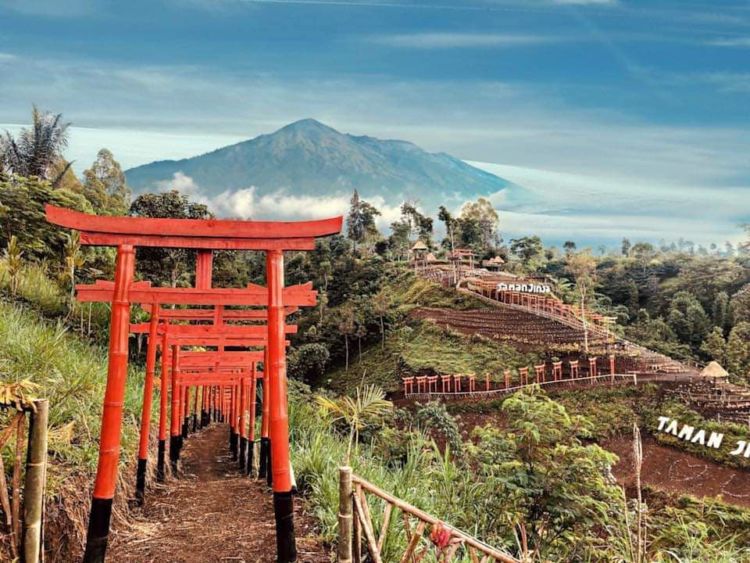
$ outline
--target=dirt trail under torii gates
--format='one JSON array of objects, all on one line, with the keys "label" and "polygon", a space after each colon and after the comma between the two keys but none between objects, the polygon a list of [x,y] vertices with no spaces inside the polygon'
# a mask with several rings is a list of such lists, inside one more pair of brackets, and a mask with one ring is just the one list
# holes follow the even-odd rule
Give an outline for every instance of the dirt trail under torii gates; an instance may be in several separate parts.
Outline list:
[{"label": "dirt trail under torii gates", "polygon": [[[116,563],[145,563],[149,562],[182,563],[224,562],[271,563],[275,561],[275,528],[271,493],[264,482],[241,476],[234,461],[229,457],[226,425],[213,425],[186,440],[182,458],[183,477],[169,480],[162,486],[152,486],[147,492],[146,503],[130,529],[115,536],[106,561]],[[295,497],[295,525],[297,537],[298,561],[305,563],[328,563],[331,557],[315,536],[314,522],[306,512],[304,500]]]}]

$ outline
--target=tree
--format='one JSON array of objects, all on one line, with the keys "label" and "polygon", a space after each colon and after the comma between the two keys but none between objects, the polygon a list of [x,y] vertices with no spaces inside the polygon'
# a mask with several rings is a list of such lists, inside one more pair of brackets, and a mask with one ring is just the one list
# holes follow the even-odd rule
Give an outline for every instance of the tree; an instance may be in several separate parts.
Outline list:
[{"label": "tree", "polygon": [[576,250],[576,243],[573,241],[565,241],[563,244],[563,248],[565,252],[566,255],[568,255]]},{"label": "tree", "polygon": [[566,260],[566,271],[574,277],[581,310],[581,319],[583,324],[584,334],[584,350],[588,353],[588,334],[587,305],[588,301],[592,296],[594,286],[596,282],[596,261],[588,249],[582,252],[569,254]]},{"label": "tree", "polygon": [[726,330],[730,324],[730,304],[728,294],[724,291],[719,291],[714,299],[712,310],[712,320],[714,325],[721,328],[722,330]]},{"label": "tree", "polygon": [[741,322],[736,325],[732,329],[727,340],[727,370],[731,373],[742,376],[746,378],[750,378],[750,322]]},{"label": "tree", "polygon": [[712,359],[718,362],[724,366],[726,366],[727,350],[727,343],[724,337],[722,329],[720,327],[716,326],[701,345],[701,351],[708,355]]},{"label": "tree", "polygon": [[398,260],[402,259],[408,252],[410,245],[411,225],[407,222],[402,220],[391,223],[391,227],[392,233],[389,238],[390,247],[393,251]]},{"label": "tree", "polygon": [[393,404],[385,399],[385,392],[380,388],[373,385],[369,385],[357,389],[355,398],[345,396],[335,399],[323,396],[317,396],[316,401],[325,416],[330,417],[332,423],[342,423],[348,428],[349,438],[345,464],[349,465],[353,446],[358,444],[361,431],[368,427],[381,423],[384,419],[393,409]]},{"label": "tree", "polygon": [[17,236],[18,243],[30,258],[48,259],[59,263],[67,238],[66,231],[46,222],[44,206],[49,204],[90,213],[93,209],[83,195],[61,188],[55,189],[48,181],[18,176],[14,176],[4,181],[0,181],[0,205],[6,210],[0,225],[0,246],[6,246],[11,235]]},{"label": "tree", "polygon": [[37,107],[32,106],[32,127],[22,129],[14,139],[7,130],[2,144],[4,168],[11,174],[26,177],[37,177],[41,179],[48,180],[54,185],[68,170],[70,163],[66,165],[62,171],[53,176],[51,172],[54,165],[63,158],[62,152],[67,147],[69,123],[63,123],[61,114],[55,114],[40,111]]},{"label": "tree", "polygon": [[693,294],[686,291],[680,291],[675,294],[671,301],[667,316],[667,322],[681,341],[688,344],[695,349],[699,348],[711,328],[711,321],[700,303]]},{"label": "tree", "polygon": [[[506,399],[502,407],[508,426],[502,429],[488,425],[474,430],[474,440],[467,442],[466,448],[470,457],[468,465],[476,470],[476,479],[471,479],[473,487],[480,487],[476,510],[484,514],[508,514],[514,523],[525,526],[530,549],[540,561],[557,561],[570,560],[571,548],[576,547],[580,560],[589,560],[585,553],[596,549],[599,533],[619,509],[620,492],[608,473],[617,457],[594,444],[587,444],[583,440],[590,435],[592,424],[583,418],[569,414],[562,405],[538,393],[518,393]],[[506,533],[506,542],[513,543],[512,533]]]},{"label": "tree", "polygon": [[629,256],[632,245],[629,239],[627,238],[623,238],[622,241],[621,250],[621,254],[624,256]]},{"label": "tree", "polygon": [[363,243],[369,238],[378,234],[375,217],[381,215],[380,211],[366,201],[360,199],[358,192],[355,190],[350,201],[350,209],[347,218],[347,237],[354,242],[356,252],[357,243]]},{"label": "tree", "polygon": [[401,207],[402,222],[408,224],[410,229],[410,234],[424,241],[429,247],[433,230],[433,219],[424,215],[417,209],[416,204],[408,202],[404,202]]},{"label": "tree", "polygon": [[450,246],[449,247],[452,252],[455,248],[455,234],[458,227],[458,222],[451,214],[446,207],[441,205],[439,208],[438,219],[444,223],[447,235],[447,240]]},{"label": "tree", "polygon": [[84,171],[84,194],[91,203],[98,214],[121,215],[127,213],[130,197],[130,190],[127,186],[125,176],[119,164],[108,149],[103,148],[98,153],[95,161],[90,168]]},{"label": "tree", "polygon": [[490,201],[484,198],[480,198],[475,202],[468,202],[463,205],[459,218],[462,223],[462,228],[471,224],[476,225],[478,231],[480,248],[476,249],[485,252],[494,248],[499,244],[499,236],[498,232],[499,224],[499,216]]},{"label": "tree", "polygon": [[[167,192],[154,194],[150,193],[141,195],[135,199],[131,205],[129,214],[133,216],[162,218],[203,219],[213,218],[206,205],[189,201],[188,197],[175,190]],[[162,285],[166,283],[173,287],[177,286],[182,277],[189,273],[194,262],[194,253],[190,253],[183,249],[167,249],[152,247],[138,248],[138,264],[145,276],[153,281]]]},{"label": "tree", "polygon": [[512,239],[510,242],[510,249],[513,254],[520,258],[523,264],[528,267],[535,261],[541,257],[543,252],[543,247],[541,239],[537,236],[533,236],[529,237],[524,237],[517,239]]},{"label": "tree", "polygon": [[312,384],[318,381],[323,376],[330,357],[329,351],[323,344],[315,343],[308,343],[300,346],[292,348],[289,353],[288,364],[288,370],[290,377],[301,379],[307,383]]},{"label": "tree", "polygon": [[348,373],[349,363],[349,340],[350,336],[354,335],[356,329],[355,316],[355,312],[352,306],[346,305],[340,309],[340,317],[338,325],[338,330],[344,338],[345,346],[345,369]]},{"label": "tree", "polygon": [[75,281],[76,271],[84,266],[85,260],[81,248],[80,239],[80,235],[78,231],[71,231],[67,236],[67,241],[64,250],[64,263],[65,261],[64,277],[65,281],[70,284],[70,291],[69,296],[71,307],[75,300]]},{"label": "tree", "polygon": [[11,235],[7,247],[4,251],[4,257],[6,261],[8,272],[10,279],[10,291],[12,296],[15,296],[18,290],[20,275],[23,265],[23,252],[20,247],[17,239],[15,235]]},{"label": "tree", "polygon": [[747,284],[734,295],[732,297],[730,303],[731,312],[735,322],[750,322],[750,284]]},{"label": "tree", "polygon": [[385,344],[385,334],[384,317],[388,312],[390,304],[390,299],[387,293],[383,289],[372,298],[373,312],[378,316],[381,336],[381,348],[384,348]]}]

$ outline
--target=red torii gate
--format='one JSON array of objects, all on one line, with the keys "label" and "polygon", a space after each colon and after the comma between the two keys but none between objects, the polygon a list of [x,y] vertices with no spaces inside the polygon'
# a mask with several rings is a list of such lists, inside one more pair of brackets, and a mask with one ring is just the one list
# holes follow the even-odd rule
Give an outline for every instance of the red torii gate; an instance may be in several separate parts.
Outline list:
[{"label": "red torii gate", "polygon": [[[143,308],[151,313],[150,323],[131,324],[130,333],[149,333],[136,480],[136,502],[142,503],[145,496],[148,445],[155,365],[158,336],[164,337],[169,330],[169,339],[162,338],[162,379],[157,467],[157,480],[163,482],[165,478],[167,387],[167,372],[176,359],[165,365],[164,360],[175,346],[191,345],[212,346],[266,346],[267,327],[263,325],[241,325],[225,324],[224,321],[267,320],[267,311],[258,309],[226,310],[222,304],[212,309],[164,309],[157,305],[147,305]],[[131,286],[131,296],[162,302],[175,300],[187,292],[159,292],[147,282],[134,282]],[[176,475],[183,441],[187,436],[189,420],[182,422],[182,433],[174,417],[170,427],[170,462]],[[92,285],[80,285],[76,287],[80,301],[107,300],[113,282],[99,281]],[[196,264],[197,289],[211,289],[211,252],[199,251]],[[261,476],[266,477],[267,460],[270,456],[268,434],[268,409],[263,409],[264,432],[261,442]],[[285,297],[298,304],[309,302],[311,294],[310,284],[285,288]],[[234,433],[235,424],[230,427],[230,449],[233,456],[239,456],[242,467],[248,442]],[[184,408],[182,396],[176,393],[190,393],[183,387],[172,385],[172,410]],[[162,322],[170,319],[178,321],[211,320],[213,325],[173,325]],[[294,313],[299,309],[295,306],[284,308],[285,316]],[[296,325],[285,325],[286,333],[296,333]],[[257,295],[264,287],[252,284],[251,289]]]},{"label": "red torii gate", "polygon": [[[102,417],[99,459],[90,515],[84,562],[103,561],[106,553],[118,469],[123,405],[127,373],[130,302],[151,304],[176,303],[195,305],[254,305],[267,307],[267,363],[264,376],[268,387],[269,429],[277,542],[277,560],[283,563],[297,560],[293,520],[292,482],[290,473],[285,344],[285,305],[315,305],[315,294],[302,302],[295,302],[296,292],[284,289],[283,250],[315,250],[315,238],[339,234],[343,217],[314,221],[293,222],[181,219],[163,219],[132,217],[102,217],[46,205],[46,218],[53,224],[80,231],[81,245],[117,246],[114,283],[98,283],[91,289],[112,302],[108,370]],[[134,285],[135,250],[137,246],[205,250],[204,257],[214,250],[245,250],[266,251],[267,288],[252,285],[245,289],[210,289],[210,258],[199,260],[196,288],[147,288]]]},{"label": "red torii gate", "polygon": [[[268,341],[265,334],[258,336],[240,336],[225,340],[219,335],[196,335],[184,334],[171,335],[172,325],[168,325],[162,334],[162,348],[168,351],[171,361],[163,363],[160,417],[159,455],[157,469],[157,477],[163,480],[164,446],[166,438],[166,418],[166,388],[169,372],[172,371],[172,404],[171,408],[173,413],[181,408],[181,398],[174,373],[182,374],[185,369],[180,359],[184,355],[179,350],[181,346],[200,346],[225,344],[235,347],[267,347]],[[262,416],[263,428],[261,441],[259,477],[268,477],[269,486],[271,483],[271,473],[266,471],[271,456],[269,435],[270,397],[269,378],[263,377],[264,398]],[[185,422],[182,433],[179,425],[173,416],[170,428],[170,461],[174,472],[176,473],[183,439],[186,432]],[[144,409],[141,437],[148,434],[148,421],[144,420],[150,413]],[[230,447],[233,455],[237,452],[236,435],[230,434]],[[286,329],[296,329],[296,327],[287,325]],[[284,346],[288,346],[290,341],[284,340]],[[230,324],[224,327],[234,329]],[[145,475],[145,469],[138,473]],[[234,424],[230,427],[234,431]],[[267,354],[262,358],[266,360]]]}]

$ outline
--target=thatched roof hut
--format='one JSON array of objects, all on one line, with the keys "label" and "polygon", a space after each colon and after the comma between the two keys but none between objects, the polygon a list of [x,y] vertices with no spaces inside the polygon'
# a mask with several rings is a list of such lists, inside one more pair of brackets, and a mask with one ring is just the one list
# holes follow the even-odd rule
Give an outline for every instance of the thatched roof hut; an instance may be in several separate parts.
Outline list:
[{"label": "thatched roof hut", "polygon": [[709,378],[725,378],[729,375],[727,371],[716,361],[712,361],[701,371],[701,376]]}]

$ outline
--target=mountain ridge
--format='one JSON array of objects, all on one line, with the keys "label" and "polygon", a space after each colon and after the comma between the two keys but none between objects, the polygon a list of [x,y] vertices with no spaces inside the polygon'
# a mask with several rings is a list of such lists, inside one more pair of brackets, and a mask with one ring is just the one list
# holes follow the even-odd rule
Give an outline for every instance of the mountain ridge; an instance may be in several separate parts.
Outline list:
[{"label": "mountain ridge", "polygon": [[254,187],[260,195],[285,190],[300,195],[328,195],[335,192],[358,190],[365,196],[379,195],[394,204],[410,199],[431,201],[439,197],[444,204],[458,203],[505,189],[510,183],[495,175],[472,166],[444,152],[431,153],[408,141],[342,133],[314,119],[306,118],[289,124],[272,133],[265,134],[186,159],[157,161],[126,170],[127,181],[136,193],[166,187],[178,172],[189,177],[207,196],[215,196],[225,192]]}]

